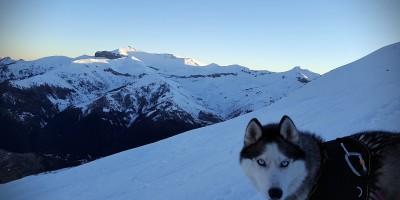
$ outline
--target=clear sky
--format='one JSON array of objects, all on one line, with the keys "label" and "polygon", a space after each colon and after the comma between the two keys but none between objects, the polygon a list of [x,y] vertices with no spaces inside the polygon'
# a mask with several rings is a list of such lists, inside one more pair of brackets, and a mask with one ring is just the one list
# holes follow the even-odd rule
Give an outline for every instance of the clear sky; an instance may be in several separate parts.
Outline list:
[{"label": "clear sky", "polygon": [[298,66],[322,73],[356,60],[379,48],[400,41],[400,0],[247,0],[170,0],[166,1],[156,0],[127,1],[97,0],[7,0],[0,3],[0,57],[9,56],[15,59],[20,58],[30,60],[53,55],[63,55],[74,57],[85,54],[92,55],[98,50],[113,50],[121,47],[130,46],[151,53],[172,53],[180,56],[193,58],[206,63],[216,63],[221,65],[238,64],[254,69],[267,69],[273,71],[285,71]]}]

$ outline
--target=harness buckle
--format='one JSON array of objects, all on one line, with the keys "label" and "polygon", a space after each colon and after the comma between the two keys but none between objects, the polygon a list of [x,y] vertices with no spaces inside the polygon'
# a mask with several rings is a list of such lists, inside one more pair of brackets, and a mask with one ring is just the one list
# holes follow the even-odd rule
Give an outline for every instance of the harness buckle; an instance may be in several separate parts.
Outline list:
[{"label": "harness buckle", "polygon": [[353,156],[357,156],[359,160],[359,164],[362,166],[362,170],[364,173],[365,175],[367,172],[367,168],[364,160],[361,154],[357,152],[350,152],[348,151],[343,143],[341,143],[341,145],[346,154],[345,155],[345,159],[349,167],[352,171],[352,172],[358,176],[362,176],[361,175],[356,169],[350,161],[349,157]]}]

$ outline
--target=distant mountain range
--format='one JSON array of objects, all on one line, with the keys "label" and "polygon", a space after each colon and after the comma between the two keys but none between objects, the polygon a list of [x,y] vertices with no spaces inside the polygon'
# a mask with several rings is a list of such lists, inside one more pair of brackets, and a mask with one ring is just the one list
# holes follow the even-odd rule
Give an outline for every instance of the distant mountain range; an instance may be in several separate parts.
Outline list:
[{"label": "distant mountain range", "polygon": [[7,57],[0,59],[0,131],[0,149],[16,152],[37,152],[55,155],[73,160],[97,158],[157,141],[185,131],[220,122],[267,106],[279,100],[320,75],[297,67],[289,71],[280,73],[252,70],[238,65],[220,66],[216,64],[204,65],[194,59],[178,57],[172,54],[157,54],[143,52],[129,46],[112,51],[97,51],[93,57],[85,55],[75,58],[60,56],[47,57],[32,61],[16,60]]}]

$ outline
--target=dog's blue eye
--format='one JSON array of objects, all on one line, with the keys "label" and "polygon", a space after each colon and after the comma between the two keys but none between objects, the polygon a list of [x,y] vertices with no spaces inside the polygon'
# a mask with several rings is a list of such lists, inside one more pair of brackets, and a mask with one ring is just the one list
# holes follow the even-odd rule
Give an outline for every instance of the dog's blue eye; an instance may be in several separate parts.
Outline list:
[{"label": "dog's blue eye", "polygon": [[266,166],[266,164],[264,160],[262,159],[258,159],[257,162],[260,166]]},{"label": "dog's blue eye", "polygon": [[289,165],[289,161],[285,160],[286,161],[282,161],[280,165],[280,167],[284,168],[288,166]]}]

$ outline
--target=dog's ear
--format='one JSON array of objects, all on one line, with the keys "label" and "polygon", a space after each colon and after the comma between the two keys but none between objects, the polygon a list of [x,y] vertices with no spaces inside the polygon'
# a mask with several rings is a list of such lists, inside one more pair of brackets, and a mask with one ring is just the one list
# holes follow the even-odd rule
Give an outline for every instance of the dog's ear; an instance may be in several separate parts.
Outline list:
[{"label": "dog's ear", "polygon": [[248,123],[248,124],[246,129],[244,141],[244,146],[246,147],[251,145],[258,141],[262,135],[262,126],[258,120],[254,118]]},{"label": "dog's ear", "polygon": [[283,116],[279,124],[279,129],[280,133],[283,137],[284,138],[290,142],[297,144],[299,143],[299,139],[298,132],[293,122],[287,115]]}]

